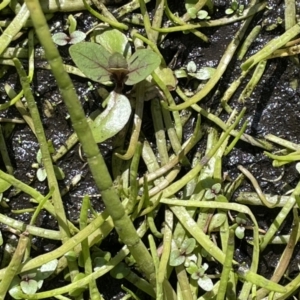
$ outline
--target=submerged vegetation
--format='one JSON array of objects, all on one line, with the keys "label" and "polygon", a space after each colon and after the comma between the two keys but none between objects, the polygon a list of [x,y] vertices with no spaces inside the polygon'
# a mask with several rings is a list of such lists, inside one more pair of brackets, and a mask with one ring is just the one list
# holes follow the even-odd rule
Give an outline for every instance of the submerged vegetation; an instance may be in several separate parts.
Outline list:
[{"label": "submerged vegetation", "polygon": [[[106,7],[106,1],[64,1],[59,8],[56,1],[25,0],[25,4],[10,0],[0,3],[2,33],[0,37],[1,78],[13,73],[18,82],[1,84],[5,102],[0,104],[3,114],[0,137],[3,170],[0,171],[1,214],[0,244],[2,253],[0,275],[0,299],[46,299],[104,299],[105,275],[131,282],[122,287],[125,299],[258,299],[290,299],[294,294],[299,296],[300,274],[288,274],[300,233],[298,210],[300,206],[300,183],[290,187],[289,194],[272,195],[264,193],[260,183],[246,166],[234,165],[238,176],[232,178],[222,170],[224,161],[240,142],[261,149],[276,168],[299,161],[299,145],[271,134],[259,139],[250,134],[246,106],[265,77],[270,59],[287,60],[299,69],[300,39],[299,7],[295,1],[285,0],[284,22],[278,18],[271,25],[268,16],[273,3],[255,0],[244,3],[233,1],[222,7],[210,0],[182,0],[181,11],[172,11],[173,4],[165,0],[134,0],[118,7]],[[163,48],[164,41],[171,33],[188,34],[202,45],[209,45],[209,28],[233,23],[235,31],[217,64],[198,65],[197,57],[185,64],[179,63],[180,51],[170,60]],[[74,132],[59,149],[46,133],[46,126],[35,86],[37,68],[51,69]],[[105,207],[104,211],[96,211],[88,191],[82,197],[78,222],[71,220],[62,197],[79,184],[82,176],[75,176],[71,186],[62,189],[60,183],[68,174],[58,164],[79,141],[82,158],[87,164]],[[15,123],[25,123],[35,136],[38,144],[34,161],[30,162],[36,170],[29,181],[16,175],[13,153],[9,153],[7,144]],[[264,273],[259,266],[267,246],[278,243],[285,245],[279,259],[271,273]],[[88,95],[81,95],[76,83],[83,81],[103,102],[87,116],[83,106]],[[84,11],[96,21],[86,32],[77,25],[75,11]],[[261,227],[254,205],[262,207],[263,211],[276,211],[267,229]],[[11,210],[10,199],[21,193],[28,196],[34,205]],[[55,34],[48,26],[61,11],[67,15],[66,27]],[[35,237],[56,241],[58,246],[42,253],[34,246]],[[42,213],[55,219],[57,230],[42,228],[35,224]],[[113,231],[120,241],[119,249],[103,248]],[[250,260],[245,261],[238,254],[241,240],[251,249]],[[239,76],[219,89],[218,84],[233,69],[238,70]],[[108,143],[114,153],[109,159],[100,152],[103,142]],[[292,224],[286,235],[278,235],[279,229],[290,217]],[[260,44],[258,38],[262,31],[273,32],[267,43]],[[299,76],[286,83],[292,91],[299,91]],[[13,217],[21,213],[29,213],[30,221],[26,224]],[[238,189],[246,180],[251,184],[253,192],[242,192]],[[36,189],[35,180],[46,181],[44,188]],[[18,111],[17,117],[10,119],[10,110]],[[65,276],[53,286],[54,279],[61,277],[63,271]]]}]

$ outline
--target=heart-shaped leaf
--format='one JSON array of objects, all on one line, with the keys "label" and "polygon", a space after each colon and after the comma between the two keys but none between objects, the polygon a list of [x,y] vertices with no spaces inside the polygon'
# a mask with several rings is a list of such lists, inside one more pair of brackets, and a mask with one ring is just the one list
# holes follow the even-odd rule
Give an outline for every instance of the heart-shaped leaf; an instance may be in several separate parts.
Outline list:
[{"label": "heart-shaped leaf", "polygon": [[70,39],[69,44],[76,44],[82,41],[86,38],[86,34],[80,31],[75,31],[70,34]]},{"label": "heart-shaped leaf", "polygon": [[96,36],[96,42],[100,44],[101,45],[112,54],[116,52],[120,53],[121,54],[126,58],[128,59],[131,55],[131,48],[129,42],[127,38],[123,33],[116,29],[109,29],[100,34]]},{"label": "heart-shaped leaf", "polygon": [[68,35],[62,32],[59,32],[55,34],[52,37],[52,38],[54,42],[55,43],[60,46],[63,46],[68,44],[69,39],[70,39]]},{"label": "heart-shaped leaf", "polygon": [[111,74],[108,69],[109,67],[108,63],[111,53],[102,46],[95,43],[87,42],[82,42],[84,43],[79,43],[71,46],[69,49],[70,54],[74,62],[79,69],[89,78],[95,81],[104,82],[109,81]]},{"label": "heart-shaped leaf", "polygon": [[210,291],[212,290],[214,285],[213,284],[212,280],[208,277],[206,276],[204,276],[200,278],[199,277],[198,284],[202,289],[206,291]]},{"label": "heart-shaped leaf", "polygon": [[128,121],[131,114],[131,107],[128,98],[123,95],[117,93],[113,91],[108,97],[107,106],[105,110],[98,116],[97,116],[95,120],[90,123],[90,126],[96,143],[102,142],[112,137],[118,133],[125,126]]},{"label": "heart-shaped leaf", "polygon": [[129,85],[133,85],[143,80],[155,70],[160,64],[161,60],[158,54],[157,54],[151,50],[147,49],[139,49],[132,55],[128,61],[128,72],[129,70],[127,81],[126,79],[125,84]]},{"label": "heart-shaped leaf", "polygon": [[21,281],[20,284],[22,291],[26,294],[35,294],[38,289],[38,285],[37,281],[33,280],[34,279],[30,279],[26,281]]},{"label": "heart-shaped leaf", "polygon": [[170,255],[170,260],[169,262],[170,266],[178,266],[184,263],[185,259],[185,256],[181,254],[181,252],[177,249],[175,250],[173,250]]}]

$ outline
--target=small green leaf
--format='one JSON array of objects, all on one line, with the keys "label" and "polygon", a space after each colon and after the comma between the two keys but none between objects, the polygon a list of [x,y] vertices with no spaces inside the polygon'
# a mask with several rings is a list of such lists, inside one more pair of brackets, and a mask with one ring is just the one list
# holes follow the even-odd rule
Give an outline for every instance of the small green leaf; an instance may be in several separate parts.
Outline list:
[{"label": "small green leaf", "polygon": [[107,51],[104,47],[95,43],[87,42],[83,42],[71,46],[69,49],[70,55],[77,67],[89,78],[95,81],[104,82],[109,81],[111,74],[108,69],[109,68],[108,63],[111,53]]},{"label": "small green leaf", "polygon": [[62,169],[59,167],[55,165],[53,165],[55,175],[58,181],[59,180],[63,180],[65,177],[65,175]]},{"label": "small green leaf", "polygon": [[17,286],[13,286],[13,287],[9,289],[9,293],[12,298],[15,299],[24,299],[22,295],[23,293],[20,286],[18,284]]},{"label": "small green leaf", "polygon": [[177,250],[173,250],[170,255],[170,260],[169,262],[170,266],[178,266],[184,263],[185,259],[185,256],[181,254],[181,252],[180,251],[176,249]]},{"label": "small green leaf", "polygon": [[28,279],[30,280],[22,281],[20,282],[20,286],[22,290],[25,294],[35,294],[38,289],[38,285],[37,281],[36,281],[32,279]]},{"label": "small green leaf", "polygon": [[[192,274],[197,272],[198,270],[198,265],[197,267],[196,263],[192,262],[191,261],[189,267],[186,268],[186,270],[189,274],[193,275]],[[196,279],[198,279],[197,277]]]},{"label": "small green leaf", "polygon": [[37,162],[41,165],[42,163],[42,153],[40,148],[37,153],[36,158]]},{"label": "small green leaf", "polygon": [[187,66],[187,72],[195,73],[197,69],[197,67],[194,61],[190,61]]},{"label": "small green leaf", "polygon": [[196,242],[194,238],[188,238],[190,239],[185,239],[183,242],[182,246],[181,247],[181,251],[184,251],[186,255],[190,254],[194,251],[196,244]]},{"label": "small green leaf", "polygon": [[114,268],[110,271],[110,275],[115,278],[118,279],[122,279],[127,277],[130,273],[131,272],[129,268],[125,264],[121,262]]},{"label": "small green leaf", "polygon": [[218,213],[214,215],[211,220],[209,226],[208,231],[209,233],[213,230],[220,227],[225,221],[227,217],[226,216],[226,215],[222,213]]},{"label": "small green leaf", "polygon": [[247,223],[247,219],[248,221],[246,214],[242,213],[238,213],[236,217],[236,223],[240,225],[246,225]]},{"label": "small green leaf", "polygon": [[197,17],[198,19],[202,20],[207,18],[208,16],[208,12],[204,10],[200,10],[199,12],[198,10]]},{"label": "small green leaf", "polygon": [[128,61],[128,72],[129,70],[127,81],[126,79],[125,84],[129,85],[133,85],[143,80],[149,75],[160,65],[161,59],[158,54],[157,54],[151,50],[147,49],[138,49],[130,58]]},{"label": "small green leaf", "polygon": [[116,52],[120,53],[121,54],[126,58],[128,59],[131,55],[131,49],[130,44],[127,38],[123,33],[116,29],[109,29],[98,35],[95,37],[96,42],[103,46],[104,48],[112,54]]},{"label": "small green leaf", "polygon": [[118,133],[125,126],[129,119],[131,114],[131,108],[129,100],[123,95],[119,94],[113,91],[109,96],[107,107],[90,125],[96,143],[102,142],[112,137]]},{"label": "small green leaf", "polygon": [[244,238],[245,234],[245,227],[241,226],[238,226],[235,230],[235,234],[237,238],[242,239]]},{"label": "small green leaf", "polygon": [[231,5],[232,10],[236,11],[237,10],[239,6],[238,2],[234,1],[233,1]]},{"label": "small green leaf", "polygon": [[68,44],[69,39],[70,39],[68,35],[62,32],[57,32],[59,33],[55,33],[52,37],[52,38],[54,42],[55,43],[60,46],[63,46]]},{"label": "small green leaf", "polygon": [[69,34],[73,33],[76,29],[77,25],[77,21],[76,20],[72,14],[71,13],[68,17],[67,22],[69,25]]},{"label": "small green leaf", "polygon": [[196,11],[195,7],[191,7],[187,9],[187,11],[189,15],[191,18],[191,19],[195,19],[197,16],[197,9]]},{"label": "small green leaf", "polygon": [[47,176],[46,170],[42,167],[43,168],[39,168],[36,173],[37,179],[41,182],[45,180]]},{"label": "small green leaf", "polygon": [[213,284],[212,280],[207,276],[205,274],[204,276],[198,279],[198,285],[204,290],[208,292],[212,290],[214,285]]},{"label": "small green leaf", "polygon": [[82,41],[86,38],[86,34],[80,31],[75,31],[70,34],[70,39],[69,44],[76,44]]},{"label": "small green leaf", "polygon": [[229,15],[235,13],[233,12],[235,11],[230,8],[229,8],[225,10],[225,14]]},{"label": "small green leaf", "polygon": [[204,67],[195,73],[188,73],[190,76],[195,78],[199,80],[207,80],[211,78],[214,74],[215,73],[215,69],[210,67]]},{"label": "small green leaf", "polygon": [[98,270],[98,269],[107,264],[108,261],[103,257],[96,257],[94,260],[93,264],[94,266],[94,271]]},{"label": "small green leaf", "polygon": [[52,260],[41,266],[40,269],[41,272],[54,272],[58,264],[58,260],[57,259],[53,259],[55,260]]}]

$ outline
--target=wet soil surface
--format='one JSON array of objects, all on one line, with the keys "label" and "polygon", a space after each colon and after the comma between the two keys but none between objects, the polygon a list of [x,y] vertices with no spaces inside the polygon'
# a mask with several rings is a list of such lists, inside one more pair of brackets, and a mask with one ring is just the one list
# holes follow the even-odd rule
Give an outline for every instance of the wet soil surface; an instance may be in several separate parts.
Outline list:
[{"label": "wet soil surface", "polygon": [[[268,60],[265,73],[250,99],[246,100],[245,106],[247,107],[246,118],[249,123],[246,133],[261,139],[268,134],[272,134],[295,143],[300,143],[299,113],[300,109],[300,89],[293,90],[290,86],[290,79],[299,77],[299,68],[289,58]],[[191,34],[175,33],[169,34],[159,47],[167,62],[171,62],[178,49],[182,49],[174,68],[185,66],[192,60],[200,67],[207,66],[216,67],[228,44],[240,26],[239,22],[226,26],[203,29],[204,33],[210,38],[210,43],[206,44]],[[233,180],[239,173],[236,166],[242,165],[251,171],[265,193],[283,195],[286,185],[293,189],[300,178],[293,164],[280,168],[274,168],[270,159],[265,156],[262,150],[240,141],[235,148],[223,161],[223,172],[227,172]],[[52,141],[56,149],[63,145],[73,131],[54,79],[50,71],[36,68],[32,88],[36,97],[47,138]],[[102,211],[104,207],[84,160],[80,154],[80,148],[78,143],[56,164],[63,169],[66,176],[60,183],[61,189],[70,184],[71,179],[78,174],[83,174],[81,181],[63,198],[66,212],[69,219],[76,223],[79,217],[82,196],[86,194],[92,195],[92,203],[95,210]],[[38,150],[38,142],[28,126],[21,124],[15,126],[11,134],[6,135],[6,142],[13,165],[15,177],[35,188],[43,194],[47,194],[47,185],[38,181],[35,176],[36,170],[32,168],[32,163],[36,162],[36,154]],[[232,81],[240,75],[239,64],[234,59],[213,92],[201,102],[201,106],[214,112],[217,108],[220,97]],[[14,195],[15,190],[10,190],[4,196],[9,199],[8,208],[1,207],[0,211],[14,218],[29,223],[30,213],[15,214],[10,211],[34,207],[28,196],[22,193]],[[89,91],[87,81],[72,75],[73,81],[87,115],[99,107],[101,99],[95,90]],[[258,272],[266,277],[272,273],[281,254],[284,246],[277,245],[266,249],[263,253]],[[99,283],[100,290],[106,299],[119,299],[122,295],[120,282],[107,275]],[[271,22],[279,17],[283,18],[283,3],[269,2],[272,8],[267,15],[260,13],[254,19],[251,28],[265,20]],[[280,25],[272,31],[263,30],[247,55],[253,54],[274,37],[284,32]],[[259,223],[260,228],[267,229],[279,210],[268,210],[261,207],[254,207],[253,211]],[[0,80],[1,104],[8,100],[4,91],[4,84],[8,82],[16,91],[20,90],[17,76],[12,69]],[[238,241],[235,259],[240,262],[251,263],[251,248],[246,241]],[[35,238],[33,242],[37,254],[49,252],[59,244],[45,239]],[[58,229],[55,220],[49,214],[43,213],[38,217],[37,226],[52,229]],[[86,31],[91,28],[95,20],[84,11],[77,19],[79,29]],[[113,232],[104,242],[103,248],[114,253],[121,247]],[[300,255],[300,248],[296,247],[290,267],[290,276],[293,277],[298,270]],[[99,146],[109,166],[113,151],[111,143],[105,143]],[[226,2],[215,1],[217,10],[211,19],[225,17]],[[1,117],[12,118],[21,117],[14,107],[0,113]],[[67,14],[60,14],[48,23],[64,26]],[[242,85],[230,102],[231,107],[242,107],[237,101],[238,96],[245,85]],[[289,233],[293,216],[289,217],[279,233]],[[71,63],[67,50],[68,46],[58,48],[66,63]],[[170,4],[171,11],[184,12],[184,5]],[[251,184],[245,181],[239,191],[253,191]],[[50,114],[44,110],[46,101],[52,104],[53,110]],[[185,136],[190,135],[192,122],[187,122]],[[146,138],[153,140],[153,131],[144,131]],[[149,103],[146,103],[145,120],[149,119]],[[205,149],[206,142],[205,138],[197,147]],[[275,182],[267,181],[275,179],[283,173],[282,179]],[[9,237],[11,233],[4,232],[4,240]],[[56,282],[58,286],[64,283],[62,278]],[[184,88],[184,80],[178,83]],[[227,120],[227,114],[220,117]],[[54,31],[62,31],[60,26]],[[212,124],[204,120],[210,127]],[[150,3],[149,10],[154,5]],[[197,115],[192,115],[193,120]]]}]

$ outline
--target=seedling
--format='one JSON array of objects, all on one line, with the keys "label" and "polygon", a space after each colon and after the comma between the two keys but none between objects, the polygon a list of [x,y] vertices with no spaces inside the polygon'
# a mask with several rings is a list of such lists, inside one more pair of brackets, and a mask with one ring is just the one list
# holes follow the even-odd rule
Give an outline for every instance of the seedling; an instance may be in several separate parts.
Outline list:
[{"label": "seedling", "polygon": [[44,279],[48,278],[55,270],[57,266],[58,262],[57,258],[41,266],[40,268],[36,269],[20,274],[20,277],[15,277],[11,285],[11,287],[9,291],[10,295],[15,299],[21,299],[18,295],[21,291],[25,294],[34,294],[42,287]]},{"label": "seedling", "polygon": [[244,238],[245,234],[245,226],[247,223],[247,218],[245,214],[243,213],[238,213],[238,215],[236,217],[236,222],[238,225],[235,230],[235,234],[237,238],[242,239]]},{"label": "seedling", "polygon": [[211,200],[216,198],[221,191],[221,184],[219,183],[215,183],[212,187],[205,192],[205,197],[207,200]]},{"label": "seedling", "polygon": [[[37,178],[40,182],[44,181],[47,177],[47,174],[42,162],[42,154],[40,149],[39,149],[36,156],[37,163],[33,163],[31,167],[37,169],[36,174]],[[57,179],[59,180],[63,180],[65,176],[65,175],[62,169],[59,167],[55,165],[53,165],[54,171]]]},{"label": "seedling", "polygon": [[82,41],[86,38],[86,34],[80,31],[76,31],[77,23],[77,22],[73,15],[69,15],[68,18],[69,30],[69,35],[66,34],[62,32],[57,33],[52,36],[52,38],[55,43],[60,46],[64,46],[68,44],[74,44],[78,43]]},{"label": "seedling", "polygon": [[175,249],[171,252],[170,257],[170,265],[173,266],[178,266],[184,263],[188,256],[190,256],[194,250],[196,245],[196,243],[195,239],[191,238],[187,239],[185,239],[179,249]]},{"label": "seedling", "polygon": [[244,5],[240,5],[238,1],[232,1],[231,4],[230,8],[226,9],[225,13],[228,15],[235,13],[237,13],[240,17],[243,13],[244,9]]},{"label": "seedling", "polygon": [[189,267],[186,269],[189,274],[191,274],[191,278],[197,281],[198,285],[204,290],[207,291],[211,291],[213,288],[213,283],[211,279],[205,274],[205,272],[208,268],[209,267],[207,263],[205,263],[201,266],[199,267],[195,262],[191,262]]},{"label": "seedling", "polygon": [[104,102],[107,105],[105,110],[98,116],[94,120],[90,122],[95,141],[99,143],[114,136],[125,126],[129,119],[131,114],[131,106],[127,97],[121,94],[124,84],[129,85],[134,85],[145,79],[159,66],[161,60],[158,54],[148,49],[138,49],[132,56],[129,43],[127,37],[116,29],[108,30],[101,34],[95,37],[95,40],[101,44],[90,42],[79,43],[70,47],[69,51],[72,58],[77,66],[88,78],[101,83],[106,83],[111,80],[115,83],[115,88]]},{"label": "seedling", "polygon": [[60,32],[57,33],[52,36],[53,41],[58,45],[60,46],[64,46],[68,44],[75,44],[80,42],[84,40],[86,36],[85,33],[84,33],[80,31],[75,31],[68,35],[66,33]]},{"label": "seedling", "polygon": [[190,61],[187,66],[186,69],[180,69],[175,71],[175,76],[178,78],[189,78],[187,79],[194,78],[200,80],[207,80],[211,78],[214,74],[216,70],[215,68],[209,67],[204,67],[200,68],[197,72],[197,67],[195,63],[196,62]]}]

